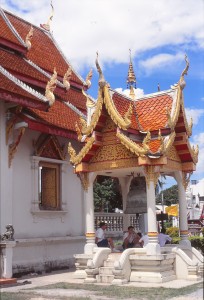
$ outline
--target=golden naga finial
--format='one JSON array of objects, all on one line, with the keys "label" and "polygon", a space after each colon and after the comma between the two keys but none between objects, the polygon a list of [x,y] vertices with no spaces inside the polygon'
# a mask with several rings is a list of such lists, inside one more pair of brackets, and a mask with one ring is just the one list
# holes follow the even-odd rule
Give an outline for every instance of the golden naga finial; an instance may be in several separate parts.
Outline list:
[{"label": "golden naga finial", "polygon": [[85,81],[88,88],[89,89],[91,85],[91,80],[93,75],[93,71],[91,68],[87,76]]},{"label": "golden naga finial", "polygon": [[72,73],[72,71],[71,67],[69,67],[63,78],[63,84],[67,92],[70,88],[70,81]]},{"label": "golden naga finial", "polygon": [[75,124],[76,133],[77,132],[78,139],[80,142],[82,138],[82,134],[77,122]]},{"label": "golden naga finial", "polygon": [[80,116],[80,120],[82,131],[83,133],[85,131],[87,127],[87,123],[85,119]]},{"label": "golden naga finial", "polygon": [[131,118],[133,111],[133,106],[131,102],[129,106],[129,107],[126,113],[125,114],[124,118],[125,122],[130,123],[131,123]]},{"label": "golden naga finial", "polygon": [[131,55],[131,49],[129,49],[130,54],[130,58],[129,67],[127,79],[127,87],[130,88],[134,83],[135,89],[136,87],[136,78],[133,67]]},{"label": "golden naga finial", "polygon": [[52,21],[54,14],[54,8],[52,2],[52,0],[50,4],[52,9],[52,10],[48,20],[46,24],[40,24],[41,27],[47,31],[50,31],[50,22]]},{"label": "golden naga finial", "polygon": [[96,52],[97,56],[96,58],[96,62],[94,63],[96,63],[96,67],[99,74],[99,79],[98,83],[101,88],[103,88],[106,84],[106,82],[100,66],[98,60],[98,52]]},{"label": "golden naga finial", "polygon": [[68,148],[68,152],[70,156],[70,162],[73,163],[74,163],[74,161],[76,157],[76,152],[72,146],[70,142],[69,141]]},{"label": "golden naga finial", "polygon": [[147,151],[149,151],[149,148],[148,144],[150,143],[151,139],[151,135],[150,131],[147,131],[147,134],[142,143],[143,149]]},{"label": "golden naga finial", "polygon": [[162,137],[160,128],[158,134],[158,139],[160,142],[159,152],[162,153],[164,152],[164,137]]},{"label": "golden naga finial", "polygon": [[188,75],[187,74],[189,67],[189,63],[187,55],[185,53],[185,58],[186,66],[181,75],[179,82],[179,84],[182,90],[185,88],[186,83],[184,79],[184,75]]},{"label": "golden naga finial", "polygon": [[86,98],[87,99],[86,103],[86,107],[92,108],[92,107],[96,106],[96,104],[88,95],[88,93],[87,95],[83,89],[82,88],[82,93]]},{"label": "golden naga finial", "polygon": [[57,79],[57,73],[55,68],[54,67],[54,72],[47,84],[46,87],[45,96],[49,102],[50,107],[51,106],[53,105],[55,101],[55,97],[54,93],[53,93],[56,87]]},{"label": "golden naga finial", "polygon": [[25,42],[27,46],[27,49],[30,50],[31,46],[31,41],[33,37],[33,28],[31,24],[31,27],[27,35],[26,36]]}]

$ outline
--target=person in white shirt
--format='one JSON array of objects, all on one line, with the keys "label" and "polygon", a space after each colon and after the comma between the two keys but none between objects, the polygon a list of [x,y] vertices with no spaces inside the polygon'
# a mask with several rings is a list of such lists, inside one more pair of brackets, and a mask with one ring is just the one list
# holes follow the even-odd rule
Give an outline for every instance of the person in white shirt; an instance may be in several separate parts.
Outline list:
[{"label": "person in white shirt", "polygon": [[127,233],[126,231],[123,237],[123,249],[131,248],[135,247],[139,240],[139,236],[137,234],[134,230],[134,227],[133,226],[129,226],[128,229]]},{"label": "person in white shirt", "polygon": [[161,231],[161,233],[159,233],[158,238],[159,243],[161,247],[165,246],[165,244],[167,244],[171,242],[172,240],[172,239],[168,234],[167,236],[165,228],[162,228]]},{"label": "person in white shirt", "polygon": [[114,252],[119,252],[119,250],[115,249],[114,244],[112,238],[106,238],[105,235],[105,231],[107,227],[107,224],[105,222],[101,222],[99,226],[101,227],[96,231],[95,236],[95,243],[96,243],[98,247],[110,247],[113,253]]},{"label": "person in white shirt", "polygon": [[148,245],[149,239],[147,234],[145,234],[140,238],[139,243],[143,246],[141,247],[146,247],[147,243]]}]

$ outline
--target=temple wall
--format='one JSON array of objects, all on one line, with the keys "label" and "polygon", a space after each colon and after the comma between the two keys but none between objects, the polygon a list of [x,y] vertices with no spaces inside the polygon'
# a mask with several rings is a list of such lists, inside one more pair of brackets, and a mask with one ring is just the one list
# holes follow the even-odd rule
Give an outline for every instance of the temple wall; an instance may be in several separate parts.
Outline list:
[{"label": "temple wall", "polygon": [[[63,204],[62,211],[40,211],[33,208],[34,195],[33,190],[35,188],[34,181],[32,160],[33,150],[33,141],[37,139],[39,132],[32,131],[27,128],[18,146],[17,151],[14,155],[10,169],[8,166],[8,147],[5,143],[5,121],[4,104],[0,102],[0,185],[1,224],[0,231],[1,235],[5,230],[5,226],[10,223],[13,224],[15,232],[14,236],[17,243],[13,251],[13,263],[14,273],[40,270],[45,269],[49,266],[52,268],[56,268],[64,266],[73,265],[74,261],[73,256],[74,253],[82,253],[85,242],[84,231],[83,200],[83,190],[79,179],[73,173],[72,167],[67,160],[63,165],[61,175],[61,191]],[[13,139],[15,141],[18,135],[15,129]],[[67,142],[61,139],[64,144]]]}]

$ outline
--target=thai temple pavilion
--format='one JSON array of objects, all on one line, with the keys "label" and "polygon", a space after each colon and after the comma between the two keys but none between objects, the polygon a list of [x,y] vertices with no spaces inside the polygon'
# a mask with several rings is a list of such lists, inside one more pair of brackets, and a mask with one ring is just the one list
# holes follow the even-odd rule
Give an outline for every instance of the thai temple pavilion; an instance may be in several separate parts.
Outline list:
[{"label": "thai temple pavilion", "polygon": [[[129,97],[114,90],[107,82],[99,64],[98,54],[96,60],[96,66],[99,76],[98,96],[95,101],[87,92],[91,85],[92,70],[85,80],[75,71],[60,49],[50,30],[51,16],[46,24],[38,27],[0,8],[0,179],[1,233],[6,238],[1,241],[1,258],[4,262],[0,277],[11,277],[13,273],[43,270],[65,266],[71,266],[76,262],[76,277],[83,277],[88,282],[104,281],[100,276],[100,270],[111,255],[108,248],[97,248],[95,244],[93,185],[97,175],[118,177],[122,191],[124,215],[124,226],[127,226],[127,214],[131,211],[142,213],[141,205],[147,213],[147,223],[149,242],[145,248],[131,248],[117,255],[108,282],[119,284],[129,281],[150,281],[161,282],[179,278],[195,280],[200,279],[202,260],[201,255],[196,249],[192,248],[188,239],[187,213],[185,191],[191,174],[195,169],[198,157],[198,149],[191,146],[189,141],[192,131],[192,123],[188,123],[185,112],[184,101],[185,76],[188,72],[189,62],[186,56],[184,69],[176,84],[173,84],[169,90],[161,91],[137,98],[135,92],[136,79],[130,55],[129,69],[127,83],[130,90]],[[160,175],[174,176],[178,184],[179,192],[180,244],[161,248],[158,243],[158,237],[155,204],[155,187]],[[133,176],[142,185],[145,197],[137,201],[127,201]],[[4,232],[8,225],[14,228],[14,236]]]}]

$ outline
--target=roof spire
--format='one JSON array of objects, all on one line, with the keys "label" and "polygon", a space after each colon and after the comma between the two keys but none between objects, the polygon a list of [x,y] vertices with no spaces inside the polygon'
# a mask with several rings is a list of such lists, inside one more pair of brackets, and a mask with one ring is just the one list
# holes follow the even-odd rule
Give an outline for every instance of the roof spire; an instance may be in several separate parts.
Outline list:
[{"label": "roof spire", "polygon": [[136,87],[136,76],[135,76],[132,62],[131,53],[131,49],[129,49],[130,57],[129,67],[127,79],[127,88],[129,88],[134,85],[135,89]]},{"label": "roof spire", "polygon": [[50,3],[52,10],[48,20],[46,24],[40,24],[40,25],[44,30],[49,31],[50,31],[50,22],[52,21],[54,13],[54,8],[52,2],[52,0],[51,1],[51,3]]},{"label": "roof spire", "polygon": [[185,53],[185,58],[186,66],[181,75],[179,82],[179,84],[182,90],[185,88],[186,83],[184,77],[185,74],[186,76],[189,68],[189,61],[187,56]]}]

